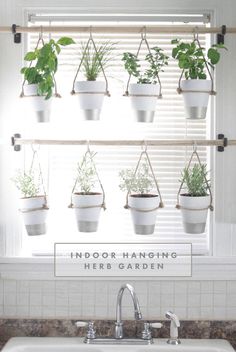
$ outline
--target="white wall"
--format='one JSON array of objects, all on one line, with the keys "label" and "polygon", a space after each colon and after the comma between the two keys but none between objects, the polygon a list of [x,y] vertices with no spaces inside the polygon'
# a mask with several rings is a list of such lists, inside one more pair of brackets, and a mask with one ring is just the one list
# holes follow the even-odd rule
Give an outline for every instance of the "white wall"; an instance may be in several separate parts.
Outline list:
[{"label": "white wall", "polygon": [[[93,316],[99,317],[95,310],[96,302],[100,301],[100,289],[106,291],[102,317],[109,316],[113,306],[114,300],[114,291],[119,283],[114,286],[106,282],[100,282],[97,290],[94,283],[79,282],[65,284],[60,301],[60,291],[59,287],[63,288],[63,282],[40,281],[34,287],[34,282],[9,280],[0,281],[0,311],[5,316],[57,316],[68,317],[70,306],[82,309],[84,297],[88,297],[87,292],[91,303],[91,311],[81,312],[84,318]],[[135,284],[137,288],[137,293],[142,296],[141,302],[148,318],[161,317],[165,308],[174,308],[179,311],[180,317],[191,319],[197,318],[236,319],[235,298],[235,282],[218,281],[218,283],[197,281],[195,285],[192,283],[182,282],[182,287],[170,282],[166,287],[163,283],[142,281]],[[232,0],[201,0],[197,1],[189,0],[146,0],[115,1],[105,0],[85,0],[78,2],[74,0],[66,1],[56,0],[0,0],[0,25],[23,24],[25,8],[53,8],[65,10],[73,6],[82,10],[117,12],[133,11],[161,11],[168,10],[173,13],[176,9],[180,11],[214,11],[215,25],[220,26],[225,23],[228,27],[236,27],[236,2]],[[223,153],[216,153],[215,188],[215,223],[213,247],[213,254],[218,256],[236,255],[236,177],[235,148],[229,148]],[[11,134],[18,131],[19,121],[17,112],[19,89],[21,78],[19,72],[22,64],[23,46],[14,44],[12,34],[0,34],[0,46],[1,50],[0,63],[0,138],[9,138]],[[236,70],[235,66],[236,58],[236,35],[226,35],[226,42],[229,52],[224,54],[224,58],[217,69],[216,89],[218,92],[215,105],[216,113],[215,129],[216,133],[223,133],[230,139],[236,139],[236,120],[235,116],[236,104]],[[1,151],[5,156],[0,159],[0,171],[3,167],[6,173],[0,175],[0,191],[5,190],[4,194],[0,196],[0,254],[6,254],[7,241],[15,242],[17,248],[20,239],[14,235],[14,227],[15,221],[11,212],[12,205],[7,200],[9,180],[7,175],[11,173],[11,158],[12,152],[10,147],[2,147]],[[12,238],[5,238],[4,226],[6,219],[12,221]],[[84,288],[79,294],[78,300],[70,298],[71,292],[78,291],[80,286]],[[183,294],[181,290],[186,291],[186,303],[183,299],[180,307],[177,300]],[[33,311],[30,307],[33,298],[37,308]],[[38,297],[30,298],[31,292],[38,293]],[[45,309],[43,302],[52,302]],[[56,301],[62,303],[58,303],[58,314]]]}]

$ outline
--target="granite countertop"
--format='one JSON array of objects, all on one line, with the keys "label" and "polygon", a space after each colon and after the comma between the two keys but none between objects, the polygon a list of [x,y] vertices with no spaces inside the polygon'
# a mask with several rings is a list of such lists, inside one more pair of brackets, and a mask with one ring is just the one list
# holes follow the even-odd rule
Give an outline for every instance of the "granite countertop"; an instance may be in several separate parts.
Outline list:
[{"label": "granite countertop", "polygon": [[[45,319],[0,319],[0,350],[11,337],[30,336],[39,337],[62,336],[66,337],[85,336],[85,328],[78,329],[75,325],[75,320]],[[236,321],[181,321],[181,326],[179,330],[179,334],[180,338],[215,339],[227,339],[236,350]],[[97,334],[105,336],[113,336],[114,330],[114,321],[106,320],[96,320],[94,323],[96,327]],[[133,336],[140,335],[143,328],[143,322],[128,321],[124,321],[124,329],[126,336]],[[168,338],[170,325],[169,321],[162,321],[163,327],[159,330],[153,330],[153,337]]]}]

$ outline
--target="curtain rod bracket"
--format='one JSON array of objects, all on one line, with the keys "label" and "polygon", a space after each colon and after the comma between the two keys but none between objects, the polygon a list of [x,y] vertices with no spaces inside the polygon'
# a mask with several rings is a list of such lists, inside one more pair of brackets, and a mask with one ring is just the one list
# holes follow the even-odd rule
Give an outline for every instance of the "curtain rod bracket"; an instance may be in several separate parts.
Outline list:
[{"label": "curtain rod bracket", "polygon": [[14,151],[21,151],[21,145],[17,145],[15,142],[15,138],[21,138],[21,134],[18,133],[14,134],[11,138],[11,144],[14,148]]},{"label": "curtain rod bracket", "polygon": [[222,25],[221,29],[221,33],[218,33],[217,36],[217,44],[224,44],[225,35],[227,30],[227,29],[226,25]]},{"label": "curtain rod bracket", "polygon": [[229,146],[228,145],[228,139],[223,135],[225,134],[218,134],[218,140],[223,140],[223,144],[222,146],[218,146],[217,149],[218,152],[224,152],[225,147]]},{"label": "curtain rod bracket", "polygon": [[12,27],[11,27],[13,35],[14,35],[14,43],[19,44],[21,43],[21,33],[17,33],[16,30],[17,32],[17,27],[19,27],[18,25],[14,24],[12,24]]}]

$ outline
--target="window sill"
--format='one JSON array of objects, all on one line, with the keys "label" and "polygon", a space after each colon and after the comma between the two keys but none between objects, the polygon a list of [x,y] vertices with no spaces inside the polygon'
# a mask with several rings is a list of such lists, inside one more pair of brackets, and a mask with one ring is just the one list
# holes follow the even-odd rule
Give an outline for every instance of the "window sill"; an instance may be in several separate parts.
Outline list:
[{"label": "window sill", "polygon": [[[197,256],[193,258],[192,273],[192,277],[145,277],[145,276],[136,278],[132,277],[125,277],[126,281],[130,279],[139,281],[142,280],[236,280],[236,256],[232,257],[221,257]],[[0,264],[1,268],[0,277],[3,279],[15,279],[24,280],[28,279],[37,280],[60,280],[60,277],[54,277],[54,258],[36,258],[10,257],[8,258],[0,258]],[[89,277],[61,278],[65,280],[111,280],[111,277],[107,277]],[[114,277],[113,280],[120,280],[120,277]]]}]

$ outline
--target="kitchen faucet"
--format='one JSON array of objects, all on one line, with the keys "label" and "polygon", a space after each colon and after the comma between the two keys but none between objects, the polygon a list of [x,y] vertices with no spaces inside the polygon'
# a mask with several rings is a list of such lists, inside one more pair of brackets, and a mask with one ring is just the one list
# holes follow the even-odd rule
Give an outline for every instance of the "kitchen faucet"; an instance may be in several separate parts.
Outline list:
[{"label": "kitchen faucet", "polygon": [[133,301],[134,309],[134,314],[135,320],[141,320],[142,316],[137,296],[135,292],[133,287],[129,284],[125,284],[123,285],[122,285],[118,293],[117,297],[116,314],[115,333],[115,338],[118,339],[122,339],[123,337],[123,324],[121,316],[122,314],[122,300],[125,289],[127,289],[131,296]]}]

